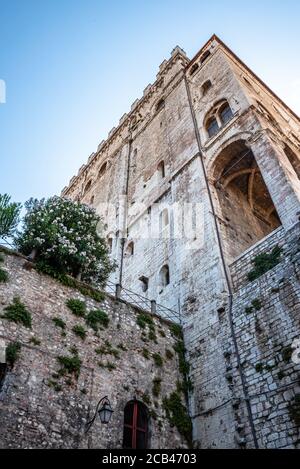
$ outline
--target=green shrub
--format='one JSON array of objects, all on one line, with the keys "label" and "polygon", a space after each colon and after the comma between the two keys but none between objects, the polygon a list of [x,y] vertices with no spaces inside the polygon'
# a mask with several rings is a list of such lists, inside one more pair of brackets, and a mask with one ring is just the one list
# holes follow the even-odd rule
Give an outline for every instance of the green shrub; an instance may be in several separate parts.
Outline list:
[{"label": "green shrub", "polygon": [[83,326],[79,325],[75,325],[72,330],[73,330],[73,332],[83,340],[85,340],[87,332],[84,328]]},{"label": "green shrub", "polygon": [[167,359],[170,360],[173,358],[173,354],[171,350],[167,349],[166,348],[165,354]]},{"label": "green shrub", "polygon": [[29,343],[31,343],[36,346],[37,346],[41,344],[41,341],[35,337],[31,337],[29,341]]},{"label": "green shrub", "polygon": [[81,365],[82,362],[77,354],[75,354],[71,357],[65,356],[59,356],[57,357],[57,361],[59,362],[62,367],[58,372],[62,375],[68,374],[66,373],[73,374],[77,380],[78,378],[80,373]]},{"label": "green shrub", "polygon": [[148,360],[150,357],[149,350],[147,348],[143,348],[142,353],[143,357]]},{"label": "green shrub", "polygon": [[150,330],[148,336],[149,340],[156,342],[157,342],[157,337],[154,331],[152,330]]},{"label": "green shrub", "polygon": [[62,386],[59,384],[54,380],[48,380],[48,381],[47,385],[52,388],[57,392],[63,391],[62,390]]},{"label": "green shrub", "polygon": [[158,397],[161,391],[161,379],[157,377],[158,378],[154,378],[153,381],[152,394],[156,397]]},{"label": "green shrub", "polygon": [[120,353],[116,348],[115,350],[109,342],[110,341],[105,341],[105,345],[103,345],[95,350],[96,353],[102,355],[112,355],[116,358],[119,359],[120,357]]},{"label": "green shrub", "polygon": [[8,344],[6,348],[6,360],[9,366],[12,368],[19,357],[21,349],[21,344],[18,342],[12,342]]},{"label": "green shrub", "polygon": [[67,307],[71,310],[73,314],[79,317],[85,317],[86,311],[86,306],[84,302],[78,299],[68,299],[66,302]]},{"label": "green shrub", "polygon": [[263,253],[256,256],[252,262],[254,265],[254,269],[248,273],[248,280],[253,281],[261,276],[268,271],[275,267],[280,261],[280,257],[283,250],[279,246],[275,246],[271,252],[272,253]]},{"label": "green shrub", "polygon": [[158,353],[154,353],[152,356],[153,359],[156,366],[158,367],[162,367],[163,365],[163,360],[160,354]]},{"label": "green shrub", "polygon": [[252,301],[252,305],[255,310],[258,311],[262,308],[262,303],[259,299],[255,299]]},{"label": "green shrub", "polygon": [[7,282],[9,277],[7,272],[4,270],[0,268],[0,283],[5,283]]},{"label": "green shrub", "polygon": [[183,334],[182,333],[182,327],[179,325],[174,323],[170,325],[170,330],[172,334],[176,337],[181,339]]},{"label": "green shrub", "polygon": [[23,325],[28,328],[31,328],[32,321],[31,314],[27,309],[23,303],[21,302],[19,297],[15,297],[13,300],[13,303],[4,308],[4,314],[2,317],[12,322],[24,324]]},{"label": "green shrub", "polygon": [[116,370],[116,365],[110,362],[102,363],[104,362],[98,362],[98,365],[99,367],[108,369],[110,371],[114,370],[115,368]]},{"label": "green shrub", "polygon": [[55,318],[52,318],[52,320],[55,325],[56,326],[64,330],[66,326],[65,320],[64,322],[61,318],[57,317],[53,317]]},{"label": "green shrub", "polygon": [[99,309],[97,309],[89,312],[86,316],[86,324],[90,327],[95,331],[97,332],[98,331],[98,327],[101,325],[107,328],[109,323],[109,319],[107,314],[103,311]]},{"label": "green shrub", "polygon": [[144,403],[148,405],[151,405],[151,400],[148,393],[143,393],[145,394],[142,394],[141,398]]},{"label": "green shrub", "polygon": [[256,372],[262,373],[261,372],[263,371],[264,367],[262,363],[257,363],[255,366],[255,368]]},{"label": "green shrub", "polygon": [[139,314],[137,317],[137,323],[140,328],[145,329],[146,325],[150,326],[155,327],[155,325],[152,317],[151,316],[151,315],[144,313],[139,313]]},{"label": "green shrub", "polygon": [[107,362],[106,364],[106,368],[110,371],[114,370],[115,368],[116,370],[116,365],[110,362]]},{"label": "green shrub", "polygon": [[116,346],[123,351],[127,351],[128,349],[121,343],[120,343]]}]

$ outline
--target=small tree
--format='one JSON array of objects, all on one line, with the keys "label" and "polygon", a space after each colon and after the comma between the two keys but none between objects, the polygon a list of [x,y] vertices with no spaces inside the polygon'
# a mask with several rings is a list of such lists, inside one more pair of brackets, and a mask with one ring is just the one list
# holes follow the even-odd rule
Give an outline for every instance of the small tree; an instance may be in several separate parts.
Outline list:
[{"label": "small tree", "polygon": [[102,235],[103,227],[102,221],[93,208],[55,195],[47,200],[43,199],[39,201],[31,198],[25,205],[27,212],[24,218],[24,227],[23,232],[18,234],[15,240],[16,245],[23,254],[29,255],[44,266],[46,270],[58,273],[69,274],[84,281],[103,284],[114,267],[110,261],[107,245]]},{"label": "small tree", "polygon": [[15,203],[10,202],[11,198],[8,194],[3,194],[5,195],[0,194],[0,239],[4,239],[9,238],[13,235],[19,222],[19,217],[21,208],[21,204]]}]

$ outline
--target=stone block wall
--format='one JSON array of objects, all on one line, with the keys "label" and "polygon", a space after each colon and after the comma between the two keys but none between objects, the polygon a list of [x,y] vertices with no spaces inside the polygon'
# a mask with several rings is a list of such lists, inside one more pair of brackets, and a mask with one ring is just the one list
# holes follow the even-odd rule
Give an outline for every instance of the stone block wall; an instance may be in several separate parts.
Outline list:
[{"label": "stone block wall", "polygon": [[[156,339],[149,339],[149,327],[141,328],[137,323],[140,311],[107,295],[100,303],[82,294],[77,290],[62,285],[49,277],[40,274],[22,257],[6,253],[2,268],[9,273],[8,283],[0,283],[0,344],[3,349],[16,340],[21,344],[20,356],[12,368],[7,371],[0,393],[0,448],[122,448],[124,407],[128,401],[136,398],[147,406],[149,414],[150,448],[184,448],[187,444],[175,427],[171,427],[163,409],[162,400],[176,390],[177,383],[183,379],[178,370],[178,359],[173,347],[177,340],[170,331],[170,323],[152,316]],[[66,301],[71,298],[81,299],[85,304],[88,311],[101,308],[109,317],[108,328],[103,326],[97,333],[85,323],[84,319],[74,315],[66,305]],[[21,324],[2,318],[4,308],[12,302],[17,296],[32,315],[32,328],[28,329]],[[88,433],[84,433],[85,425],[93,416],[99,398],[108,395],[114,412],[109,426],[103,426],[97,419]],[[72,373],[59,377],[60,365],[56,357],[63,356],[73,357],[75,352],[82,362],[78,379]],[[85,341],[72,332],[75,325],[82,325],[87,333]],[[158,397],[153,394],[154,379],[162,380]],[[160,354],[163,366],[157,366],[152,354]],[[59,327],[52,321],[56,317],[65,322],[65,328]],[[165,356],[168,349],[173,356]]]},{"label": "stone block wall", "polygon": [[[258,444],[260,448],[299,448],[299,409],[296,404],[297,396],[300,396],[300,362],[297,358],[295,340],[300,339],[300,286],[299,281],[300,271],[299,267],[300,255],[300,224],[286,232],[281,228],[243,255],[230,266],[235,290],[233,298],[233,320],[247,391],[249,397]],[[270,270],[252,282],[247,279],[247,275],[253,268],[253,261],[258,254],[270,253],[277,244],[282,248],[280,262]],[[254,445],[245,411],[243,401],[236,402],[236,424],[241,439],[248,447]],[[234,392],[237,397],[242,397],[240,378],[237,373],[235,359],[231,360]]]}]

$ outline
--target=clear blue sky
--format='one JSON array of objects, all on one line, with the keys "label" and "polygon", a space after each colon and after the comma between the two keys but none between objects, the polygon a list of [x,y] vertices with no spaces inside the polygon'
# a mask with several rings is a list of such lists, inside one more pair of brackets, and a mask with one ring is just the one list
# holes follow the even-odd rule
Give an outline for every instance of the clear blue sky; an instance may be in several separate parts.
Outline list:
[{"label": "clear blue sky", "polygon": [[23,202],[32,196],[40,198],[59,192],[107,134],[135,99],[141,96],[146,85],[154,80],[160,64],[178,43],[191,58],[214,32],[218,35],[283,99],[300,115],[300,45],[299,30],[300,0],[253,0],[249,2],[230,0],[199,1],[193,0],[139,0],[42,0],[0,0],[0,79],[5,80],[7,88],[7,104],[0,104],[0,193],[9,192],[14,200]]}]

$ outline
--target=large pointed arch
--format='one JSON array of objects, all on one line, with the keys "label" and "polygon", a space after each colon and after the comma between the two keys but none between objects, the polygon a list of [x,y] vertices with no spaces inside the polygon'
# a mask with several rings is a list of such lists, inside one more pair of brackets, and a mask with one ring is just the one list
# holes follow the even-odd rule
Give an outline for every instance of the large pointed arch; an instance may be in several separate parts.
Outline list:
[{"label": "large pointed arch", "polygon": [[238,140],[232,142],[222,150],[214,160],[211,170],[211,180],[214,185],[214,191],[217,204],[217,209],[223,241],[227,257],[229,262],[235,258],[251,246],[269,234],[281,224],[275,207],[253,153],[244,140]]}]

